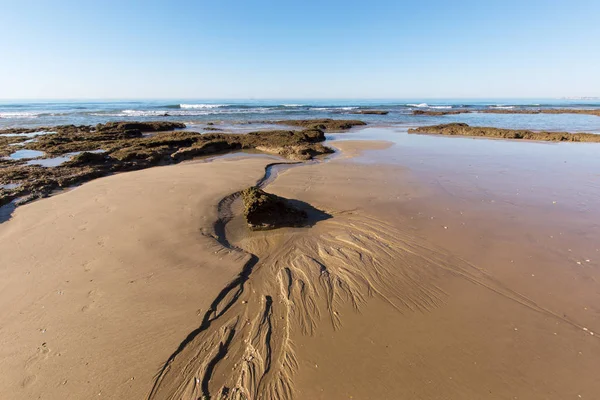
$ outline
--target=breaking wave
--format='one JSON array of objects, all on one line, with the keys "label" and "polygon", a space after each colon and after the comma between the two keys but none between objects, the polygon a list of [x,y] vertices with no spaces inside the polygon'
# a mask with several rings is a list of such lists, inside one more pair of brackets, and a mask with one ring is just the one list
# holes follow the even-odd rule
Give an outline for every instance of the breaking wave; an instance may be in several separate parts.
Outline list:
[{"label": "breaking wave", "polygon": [[0,118],[12,119],[27,118],[37,118],[43,113],[31,112],[0,112]]},{"label": "breaking wave", "polygon": [[431,105],[431,106],[426,103],[410,103],[405,105],[408,107],[424,108],[437,109],[450,109],[454,107],[451,105]]},{"label": "breaking wave", "polygon": [[357,106],[350,106],[346,107],[311,107],[310,110],[321,111],[341,111],[339,110],[345,111],[357,109],[360,108]]},{"label": "breaking wave", "polygon": [[264,107],[260,107],[256,108],[234,109],[201,108],[182,110],[170,109],[172,110],[123,110],[119,112],[109,113],[91,113],[92,116],[109,117],[149,117],[188,116],[222,115],[227,114],[264,114],[274,111],[270,108]]}]

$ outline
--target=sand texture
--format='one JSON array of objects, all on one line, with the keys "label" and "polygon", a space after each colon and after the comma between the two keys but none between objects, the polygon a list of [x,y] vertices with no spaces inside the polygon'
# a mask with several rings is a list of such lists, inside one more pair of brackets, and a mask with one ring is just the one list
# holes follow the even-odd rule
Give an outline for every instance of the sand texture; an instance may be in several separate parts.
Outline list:
[{"label": "sand texture", "polygon": [[251,159],[243,161],[226,161],[161,167],[99,179],[68,192],[24,206],[16,210],[11,220],[0,225],[0,305],[1,330],[0,399],[89,399],[94,398],[145,399],[157,371],[188,333],[200,323],[203,314],[222,288],[235,277],[246,261],[223,250],[211,236],[216,215],[216,204],[223,196],[252,184],[263,175],[268,159]]},{"label": "sand texture", "polygon": [[[600,331],[596,263],[585,269],[572,267],[572,252],[590,251],[596,244],[592,237],[577,236],[568,224],[590,231],[585,222],[565,213],[554,216],[552,228],[564,232],[560,247],[539,239],[548,236],[547,213],[510,209],[517,219],[502,208],[493,213],[478,199],[458,198],[422,182],[402,166],[357,163],[347,157],[388,147],[390,143],[341,141],[332,143],[345,154],[328,161],[284,166],[275,178],[260,180],[270,160],[263,158],[180,164],[98,179],[72,191],[19,208],[10,221],[0,225],[2,264],[2,350],[0,397],[20,398],[279,399],[548,399],[593,398],[600,390],[597,372],[600,344],[594,331]],[[264,191],[290,200],[307,214],[310,225],[252,232],[244,219],[240,191],[257,183]]]}]

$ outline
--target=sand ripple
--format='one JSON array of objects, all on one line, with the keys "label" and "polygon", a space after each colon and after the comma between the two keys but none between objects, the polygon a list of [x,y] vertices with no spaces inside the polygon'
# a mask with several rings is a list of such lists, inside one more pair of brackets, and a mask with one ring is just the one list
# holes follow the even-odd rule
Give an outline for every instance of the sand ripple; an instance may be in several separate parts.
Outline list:
[{"label": "sand ripple", "polygon": [[287,230],[284,234],[273,232],[244,239],[238,251],[261,255],[252,257],[238,278],[222,291],[207,314],[201,327],[187,338],[158,375],[149,399],[191,399],[206,398],[229,399],[293,399],[293,376],[298,366],[290,334],[297,332],[306,335],[314,335],[322,323],[330,323],[337,328],[343,323],[342,308],[350,303],[357,312],[370,297],[379,296],[401,312],[426,312],[443,304],[446,294],[438,285],[442,278],[459,277],[488,288],[527,307],[563,320],[565,319],[538,306],[530,300],[504,287],[483,271],[384,222],[356,214],[345,214],[323,222],[310,229]]}]

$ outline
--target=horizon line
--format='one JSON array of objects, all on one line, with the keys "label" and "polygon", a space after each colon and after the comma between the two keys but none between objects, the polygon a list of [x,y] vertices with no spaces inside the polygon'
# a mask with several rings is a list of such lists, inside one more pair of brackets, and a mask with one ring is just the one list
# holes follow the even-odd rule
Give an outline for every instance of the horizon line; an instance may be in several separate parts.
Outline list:
[{"label": "horizon line", "polygon": [[198,101],[222,101],[226,100],[239,101],[300,100],[306,101],[323,100],[338,100],[342,101],[363,100],[407,101],[416,100],[534,100],[600,100],[600,96],[563,96],[541,97],[513,97],[507,96],[495,97],[490,97],[263,97],[191,97],[89,97],[83,97],[79,98],[75,97],[55,98],[48,97],[30,98],[0,98],[1,102],[8,101],[172,101],[187,101],[191,100]]}]

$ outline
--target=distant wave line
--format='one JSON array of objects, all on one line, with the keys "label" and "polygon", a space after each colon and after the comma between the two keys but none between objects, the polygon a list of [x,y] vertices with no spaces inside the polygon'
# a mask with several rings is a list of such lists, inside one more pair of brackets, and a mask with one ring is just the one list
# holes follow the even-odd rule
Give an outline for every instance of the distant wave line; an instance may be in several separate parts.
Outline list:
[{"label": "distant wave line", "polygon": [[63,116],[75,114],[70,112],[55,113],[47,111],[28,111],[16,112],[10,111],[6,112],[4,111],[0,111],[0,118],[9,119],[16,119],[35,118],[47,116]]},{"label": "distant wave line", "polygon": [[37,118],[40,114],[41,113],[31,112],[0,112],[0,118]]},{"label": "distant wave line", "polygon": [[92,116],[113,117],[141,117],[164,116],[192,116],[215,115],[238,114],[265,114],[274,112],[272,108],[260,107],[262,108],[242,109],[224,109],[220,110],[216,109],[199,109],[177,110],[123,110],[118,112],[98,113],[100,112],[91,113]]},{"label": "distant wave line", "polygon": [[352,110],[360,108],[357,106],[326,106],[324,107],[311,107],[310,110],[323,111],[331,111],[348,110]]},{"label": "distant wave line", "polygon": [[207,108],[209,109],[223,107],[228,106],[225,104],[179,104],[180,108],[187,109],[202,109]]},{"label": "distant wave line", "polygon": [[408,103],[410,104],[406,104],[406,106],[411,107],[421,108],[440,109],[449,109],[453,108],[453,105],[430,105],[427,103]]}]

